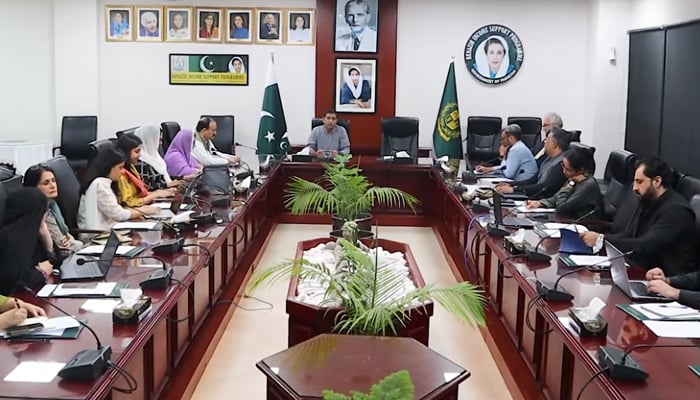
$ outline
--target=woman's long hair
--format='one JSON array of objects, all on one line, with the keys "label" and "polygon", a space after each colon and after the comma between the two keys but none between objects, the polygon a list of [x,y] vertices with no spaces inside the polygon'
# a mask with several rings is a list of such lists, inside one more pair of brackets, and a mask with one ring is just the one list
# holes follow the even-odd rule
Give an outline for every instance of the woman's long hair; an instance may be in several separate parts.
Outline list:
[{"label": "woman's long hair", "polygon": [[125,167],[130,168],[134,165],[131,161],[131,151],[137,147],[142,145],[142,140],[138,137],[132,133],[125,133],[118,138],[116,142],[116,148],[124,153],[125,157]]},{"label": "woman's long hair", "polygon": [[[127,158],[121,150],[113,148],[106,148],[99,151],[96,157],[88,168],[82,186],[81,184],[80,193],[84,194],[95,179],[101,177],[107,177],[114,166],[126,162],[126,158]],[[112,188],[116,195],[118,193],[116,182],[112,182]]]}]

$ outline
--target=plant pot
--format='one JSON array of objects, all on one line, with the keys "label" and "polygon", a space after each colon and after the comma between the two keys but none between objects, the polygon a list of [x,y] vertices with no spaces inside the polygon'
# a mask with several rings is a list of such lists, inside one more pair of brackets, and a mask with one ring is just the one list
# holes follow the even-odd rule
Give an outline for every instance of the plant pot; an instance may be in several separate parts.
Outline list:
[{"label": "plant pot", "polygon": [[[367,213],[362,213],[354,220],[357,224],[359,230],[364,231],[372,231],[372,215]],[[332,231],[341,230],[345,220],[340,218],[335,215],[332,215]]]},{"label": "plant pot", "polygon": [[[358,230],[358,235],[357,239],[359,240],[366,239],[372,239],[373,237],[373,232],[371,231],[362,230]],[[343,238],[343,234],[342,230],[334,230],[330,232],[330,236],[336,238]]]}]

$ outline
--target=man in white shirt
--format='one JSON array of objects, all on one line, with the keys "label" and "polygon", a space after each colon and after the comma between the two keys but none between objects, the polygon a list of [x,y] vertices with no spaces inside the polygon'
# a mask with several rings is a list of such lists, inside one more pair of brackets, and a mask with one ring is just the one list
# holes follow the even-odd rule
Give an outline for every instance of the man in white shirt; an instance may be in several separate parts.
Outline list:
[{"label": "man in white shirt", "polygon": [[335,51],[341,51],[376,52],[377,46],[377,32],[368,25],[371,18],[369,4],[363,0],[349,0],[345,5],[345,12],[344,16],[350,32],[341,35],[336,38]]},{"label": "man in white shirt", "polygon": [[241,159],[237,156],[228,154],[217,150],[211,140],[216,136],[217,128],[216,121],[208,117],[204,117],[198,121],[196,128],[195,139],[195,143],[192,151],[192,155],[201,165],[206,166],[233,164],[238,163]]}]

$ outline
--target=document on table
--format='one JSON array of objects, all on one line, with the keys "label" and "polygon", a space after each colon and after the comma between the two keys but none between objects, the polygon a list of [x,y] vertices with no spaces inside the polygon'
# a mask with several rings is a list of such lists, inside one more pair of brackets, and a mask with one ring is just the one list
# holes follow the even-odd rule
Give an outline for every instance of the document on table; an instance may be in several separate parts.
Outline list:
[{"label": "document on table", "polygon": [[700,321],[664,321],[646,320],[642,322],[656,335],[660,337],[675,338],[700,338]]},{"label": "document on table", "polygon": [[[75,318],[67,316],[60,317],[49,318],[45,317],[41,317],[27,318],[21,325],[28,325],[34,323],[42,323],[45,328],[31,332],[31,335],[54,336],[59,337],[63,335],[65,329],[69,328],[80,327],[79,323]],[[5,332],[0,330],[0,337],[5,337]]]},{"label": "document on table", "polygon": [[525,205],[515,208],[515,212],[522,213],[552,213],[556,212],[556,208],[527,208]]},{"label": "document on table", "polygon": [[96,283],[87,283],[83,284],[79,283],[47,284],[41,289],[37,295],[39,297],[44,297],[55,296],[59,297],[64,296],[108,296],[113,292],[118,282],[98,282]]},{"label": "document on table", "polygon": [[655,303],[631,304],[630,307],[652,320],[672,320],[679,321],[700,320],[700,311],[690,307],[681,304],[677,302],[673,302],[669,303]]},{"label": "document on table", "polygon": [[140,222],[121,222],[116,224],[111,228],[114,230],[126,229],[143,230],[155,230],[159,222]]},{"label": "document on table", "polygon": [[560,229],[566,229],[580,233],[589,231],[586,226],[577,224],[555,223],[543,223],[542,226],[542,232],[549,238],[560,238]]},{"label": "document on table", "polygon": [[58,373],[65,365],[65,363],[55,362],[25,361],[15,367],[4,379],[4,381],[13,382],[23,382],[46,383],[51,382],[56,377]]}]

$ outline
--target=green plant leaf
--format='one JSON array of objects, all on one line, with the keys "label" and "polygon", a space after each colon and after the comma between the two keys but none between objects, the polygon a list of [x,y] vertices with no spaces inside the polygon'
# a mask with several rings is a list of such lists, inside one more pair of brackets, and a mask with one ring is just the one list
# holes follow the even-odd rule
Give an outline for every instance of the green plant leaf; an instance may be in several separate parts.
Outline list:
[{"label": "green plant leaf", "polygon": [[352,391],[350,397],[328,390],[323,390],[323,400],[413,400],[415,389],[408,370],[400,370],[387,376],[371,387],[369,395],[356,391]]}]

